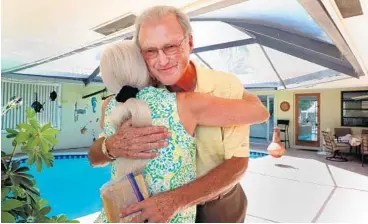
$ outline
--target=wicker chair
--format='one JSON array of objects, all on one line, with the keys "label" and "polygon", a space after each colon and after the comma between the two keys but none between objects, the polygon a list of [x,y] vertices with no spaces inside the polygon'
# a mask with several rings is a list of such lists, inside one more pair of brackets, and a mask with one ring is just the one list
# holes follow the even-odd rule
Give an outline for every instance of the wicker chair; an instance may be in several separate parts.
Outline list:
[{"label": "wicker chair", "polygon": [[368,134],[362,134],[362,141],[361,145],[360,149],[361,147],[362,163],[362,168],[364,165],[364,156],[368,155]]},{"label": "wicker chair", "polygon": [[343,157],[341,153],[341,151],[345,150],[350,151],[350,145],[349,145],[345,143],[336,142],[330,132],[322,131],[323,140],[323,144],[325,148],[330,150],[333,152],[333,156],[329,157],[326,157],[327,160],[333,161],[344,162],[348,161],[348,159]]}]

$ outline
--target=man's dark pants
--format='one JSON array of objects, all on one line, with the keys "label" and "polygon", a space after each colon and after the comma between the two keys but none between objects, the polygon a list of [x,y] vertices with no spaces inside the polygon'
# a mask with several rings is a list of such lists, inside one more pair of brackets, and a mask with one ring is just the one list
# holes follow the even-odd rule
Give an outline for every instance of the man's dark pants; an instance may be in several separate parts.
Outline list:
[{"label": "man's dark pants", "polygon": [[246,213],[247,205],[247,199],[245,194],[240,184],[239,183],[233,187],[230,191],[217,199],[213,200],[197,206],[197,210],[196,223],[244,223]]}]

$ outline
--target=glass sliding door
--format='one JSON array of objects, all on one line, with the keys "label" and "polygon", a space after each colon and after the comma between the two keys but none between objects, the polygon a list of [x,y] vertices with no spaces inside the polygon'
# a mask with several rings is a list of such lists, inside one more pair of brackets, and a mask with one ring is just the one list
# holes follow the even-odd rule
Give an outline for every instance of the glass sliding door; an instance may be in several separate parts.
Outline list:
[{"label": "glass sliding door", "polygon": [[314,93],[310,94],[296,94],[295,97],[295,128],[296,132],[295,135],[296,145],[310,146],[319,147],[320,145],[319,127],[320,119],[320,97],[319,93]]},{"label": "glass sliding door", "polygon": [[250,130],[250,134],[251,142],[256,143],[267,143],[271,141],[272,139],[273,131],[274,123],[275,125],[274,118],[274,96],[270,95],[258,95],[259,98],[265,107],[268,109],[270,116],[269,120],[265,121],[264,123],[251,125]]},{"label": "glass sliding door", "polygon": [[272,140],[273,134],[273,130],[276,123],[275,123],[274,106],[274,96],[268,96],[268,101],[267,108],[270,115],[268,122],[267,121],[268,127],[268,141],[271,142]]}]

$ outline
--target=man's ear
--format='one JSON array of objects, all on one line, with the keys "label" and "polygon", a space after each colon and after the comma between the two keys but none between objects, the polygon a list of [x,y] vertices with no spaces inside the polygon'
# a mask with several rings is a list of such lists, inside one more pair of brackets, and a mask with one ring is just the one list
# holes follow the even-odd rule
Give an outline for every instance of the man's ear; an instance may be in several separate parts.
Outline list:
[{"label": "man's ear", "polygon": [[193,37],[191,33],[189,36],[189,40],[188,43],[189,41],[190,53],[192,53],[194,44],[193,41]]}]

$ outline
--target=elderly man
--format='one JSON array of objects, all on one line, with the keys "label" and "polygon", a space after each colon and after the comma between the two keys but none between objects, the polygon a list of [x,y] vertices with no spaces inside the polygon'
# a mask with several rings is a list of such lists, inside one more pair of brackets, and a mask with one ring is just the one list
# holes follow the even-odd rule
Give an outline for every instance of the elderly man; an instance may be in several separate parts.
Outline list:
[{"label": "elderly man", "polygon": [[[249,125],[230,127],[200,127],[196,129],[197,149],[197,179],[191,183],[168,192],[162,193],[130,206],[122,211],[123,216],[139,211],[143,211],[135,220],[146,220],[150,222],[167,222],[180,210],[197,204],[197,215],[196,222],[244,222],[247,205],[247,198],[238,182],[247,169],[249,157]],[[136,20],[136,41],[141,50],[152,77],[162,84],[162,87],[174,92],[185,91],[193,91],[209,93],[221,97],[243,99],[251,101],[258,106],[260,117],[257,123],[263,122],[268,119],[269,115],[266,109],[256,96],[244,90],[239,80],[233,75],[218,71],[201,68],[189,60],[193,47],[192,29],[188,17],[178,9],[168,6],[156,6],[145,11]],[[92,165],[99,165],[110,160],[99,153],[103,143],[108,154],[114,157],[139,158],[145,159],[156,157],[156,153],[146,152],[152,149],[163,147],[165,143],[161,140],[167,139],[170,135],[165,128],[159,127],[135,128],[123,124],[119,130],[112,136],[105,139],[100,139],[91,146],[90,161]]]}]

